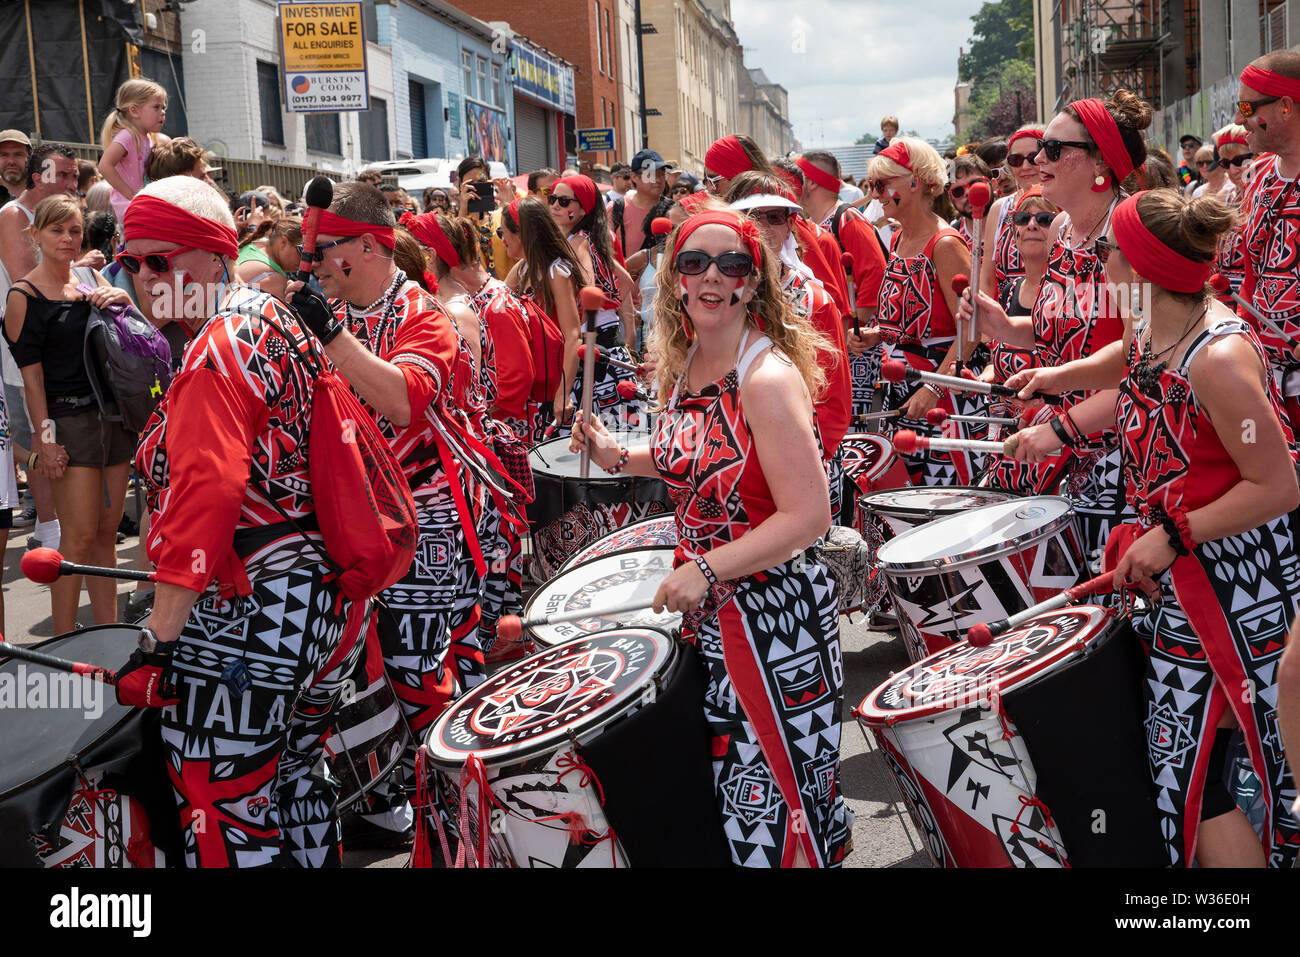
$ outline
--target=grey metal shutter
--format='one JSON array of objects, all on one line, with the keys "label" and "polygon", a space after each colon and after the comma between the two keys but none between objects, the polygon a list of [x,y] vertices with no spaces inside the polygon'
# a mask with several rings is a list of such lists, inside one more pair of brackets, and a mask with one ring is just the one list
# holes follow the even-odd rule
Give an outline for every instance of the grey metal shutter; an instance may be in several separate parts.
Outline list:
[{"label": "grey metal shutter", "polygon": [[553,165],[548,148],[547,125],[548,114],[542,107],[530,101],[516,97],[515,102],[515,121],[516,169],[519,174],[524,174],[546,166]]},{"label": "grey metal shutter", "polygon": [[409,108],[412,158],[425,158],[429,156],[426,128],[425,99],[425,91],[424,84],[415,80],[409,80]]}]

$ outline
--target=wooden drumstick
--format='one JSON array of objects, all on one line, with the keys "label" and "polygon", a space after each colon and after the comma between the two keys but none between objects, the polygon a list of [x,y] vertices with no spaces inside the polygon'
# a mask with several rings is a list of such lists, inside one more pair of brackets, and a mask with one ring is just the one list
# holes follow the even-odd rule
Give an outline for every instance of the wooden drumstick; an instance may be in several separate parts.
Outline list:
[{"label": "wooden drumstick", "polygon": [[[978,298],[981,282],[985,214],[993,198],[990,185],[980,179],[968,186],[968,198],[971,204],[973,228],[969,285],[971,289],[971,304],[972,308],[971,327],[971,341],[977,343],[979,339]],[[959,354],[961,352],[959,336]]]},{"label": "wooden drumstick", "polygon": [[500,639],[515,641],[519,640],[527,629],[543,626],[595,618],[613,618],[621,615],[645,610],[652,607],[652,602],[642,600],[608,607],[570,611],[528,618],[515,615],[505,615],[500,618],[497,625],[497,634]]},{"label": "wooden drumstick", "polygon": [[841,254],[841,263],[846,273],[851,320],[855,336],[861,337],[861,332],[859,319],[856,313],[856,284],[853,272],[853,255],[846,251]]},{"label": "wooden drumstick", "polygon": [[56,670],[87,676],[108,685],[116,685],[117,676],[114,671],[102,667],[49,655],[35,650],[21,647],[0,640],[0,655],[37,664]]},{"label": "wooden drumstick", "polygon": [[[965,323],[957,316],[955,322],[957,334],[956,339],[957,349],[955,362],[957,371],[960,376],[964,366],[962,355],[965,339],[964,333]],[[950,286],[959,299],[965,290],[972,287],[971,279],[965,274],[958,274],[953,276]],[[972,304],[974,299],[972,293]]]},{"label": "wooden drumstick", "polygon": [[968,630],[967,639],[972,646],[984,647],[990,644],[994,638],[1007,632],[1037,615],[1057,609],[1076,602],[1083,597],[1113,589],[1113,572],[1106,572],[1061,592],[1055,596],[1001,620],[986,624],[976,624]]},{"label": "wooden drumstick", "polygon": [[[581,291],[580,298],[585,317],[583,337],[588,350],[583,358],[583,398],[581,411],[584,426],[591,421],[591,413],[593,401],[595,361],[596,351],[596,314],[604,303],[604,292],[598,286],[586,286]],[[590,477],[590,457],[588,446],[584,443],[580,455],[580,477],[586,479]]]},{"label": "wooden drumstick", "polygon": [[852,417],[852,420],[859,423],[899,417],[902,413],[902,409],[897,410],[859,414]]}]

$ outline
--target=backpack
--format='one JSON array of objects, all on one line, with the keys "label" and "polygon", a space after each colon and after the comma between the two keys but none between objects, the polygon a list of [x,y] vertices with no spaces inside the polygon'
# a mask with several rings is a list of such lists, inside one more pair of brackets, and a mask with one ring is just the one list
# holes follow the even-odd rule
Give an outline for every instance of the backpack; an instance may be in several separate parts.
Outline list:
[{"label": "backpack", "polygon": [[[406,478],[386,439],[346,382],[324,365],[314,338],[309,337],[307,354],[299,351],[300,343],[270,318],[259,312],[250,313],[268,324],[289,343],[288,354],[303,365],[314,380],[308,452],[309,478],[328,566],[337,572],[340,589],[353,601],[367,600],[404,578],[413,561],[418,533],[415,504]],[[297,525],[269,494],[267,500],[290,524]]]},{"label": "backpack", "polygon": [[516,298],[526,319],[534,372],[534,382],[529,396],[532,400],[543,404],[553,402],[562,373],[564,338],[556,322],[531,298],[521,296]]},{"label": "backpack", "polygon": [[[104,419],[120,422],[128,432],[139,433],[143,430],[172,379],[171,350],[165,336],[132,305],[115,304],[103,309],[91,308],[83,342],[84,362],[95,398]],[[78,290],[88,296],[95,288],[93,273],[78,271]],[[111,403],[116,403],[118,413],[110,414],[106,408]]]},{"label": "backpack", "polygon": [[[837,207],[831,219],[831,232],[843,251],[844,246],[840,236],[840,223],[846,211],[853,207],[849,204],[841,202]],[[887,249],[878,229],[872,224],[867,222],[871,228],[886,262],[890,259],[890,250]]]}]

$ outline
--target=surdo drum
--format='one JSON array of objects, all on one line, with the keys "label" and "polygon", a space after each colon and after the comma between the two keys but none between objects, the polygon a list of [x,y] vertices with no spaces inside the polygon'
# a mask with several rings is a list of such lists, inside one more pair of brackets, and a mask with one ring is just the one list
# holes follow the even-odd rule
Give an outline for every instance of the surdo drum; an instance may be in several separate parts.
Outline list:
[{"label": "surdo drum", "polygon": [[1141,690],[1145,656],[1125,617],[1097,606],[1080,605],[1039,615],[981,649],[964,641],[898,672],[869,694],[854,713],[861,725],[874,736],[932,858],[942,867],[1162,866],[1165,862],[1146,752]]},{"label": "surdo drum", "polygon": [[[524,619],[532,618],[591,608],[600,609],[618,605],[649,604],[663,580],[673,569],[674,551],[670,548],[643,548],[611,554],[590,560],[563,572],[540,587],[525,604]],[[617,619],[596,617],[532,627],[528,635],[541,645],[553,646],[582,636],[624,627],[653,628],[668,635],[680,627],[681,615],[677,613],[654,613],[650,608],[618,614]]]},{"label": "surdo drum", "polygon": [[860,495],[883,489],[906,487],[911,483],[905,465],[886,436],[878,433],[848,433],[840,440],[839,455],[844,474],[844,500],[846,509],[852,504],[854,527],[858,526],[857,500]]},{"label": "surdo drum", "polygon": [[[555,575],[572,554],[613,531],[654,514],[672,511],[666,484],[661,479],[621,474],[609,475],[593,464],[588,479],[580,478],[580,455],[569,451],[569,436],[540,443],[529,453],[534,479],[535,499],[528,507],[534,557],[538,567],[535,579],[544,580]],[[630,447],[647,444],[648,434],[641,432],[624,432],[613,435],[618,444]]]},{"label": "surdo drum", "polygon": [[882,545],[877,555],[910,657],[915,662],[964,638],[969,627],[1008,617],[1077,584],[1087,569],[1075,514],[1068,500],[1054,495],[1010,499],[919,525]]},{"label": "surdo drum", "polygon": [[561,570],[566,571],[591,559],[617,553],[646,548],[674,548],[679,543],[675,515],[669,513],[645,518],[612,532],[593,543],[575,552],[565,563]]},{"label": "surdo drum", "polygon": [[728,859],[713,791],[709,732],[703,716],[703,672],[692,647],[649,629],[622,629],[584,637],[549,648],[501,671],[453,703],[430,729],[425,747],[443,804],[457,815],[456,828],[467,860],[483,866],[526,867],[615,867],[678,864],[722,864]]}]

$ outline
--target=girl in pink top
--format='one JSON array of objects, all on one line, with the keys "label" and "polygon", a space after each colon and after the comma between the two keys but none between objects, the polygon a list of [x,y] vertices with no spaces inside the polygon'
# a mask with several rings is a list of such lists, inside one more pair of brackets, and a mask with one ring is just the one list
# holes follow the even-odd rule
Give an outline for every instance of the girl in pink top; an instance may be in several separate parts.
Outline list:
[{"label": "girl in pink top", "polygon": [[113,188],[110,200],[119,224],[131,199],[144,185],[146,162],[154,144],[160,141],[166,114],[166,91],[155,82],[145,79],[130,79],[120,86],[115,97],[116,107],[109,115],[101,129],[101,144],[104,151],[99,164],[99,171]]}]

